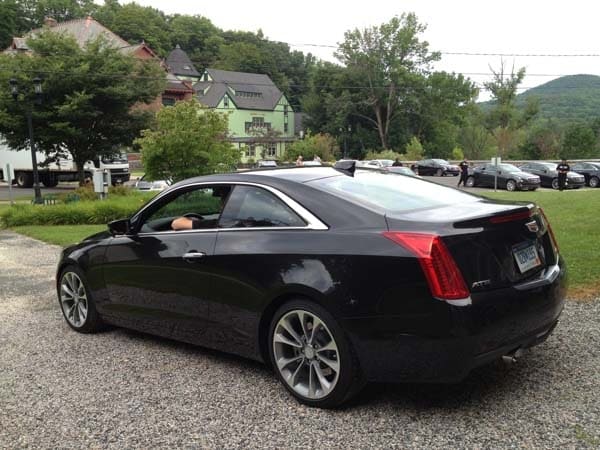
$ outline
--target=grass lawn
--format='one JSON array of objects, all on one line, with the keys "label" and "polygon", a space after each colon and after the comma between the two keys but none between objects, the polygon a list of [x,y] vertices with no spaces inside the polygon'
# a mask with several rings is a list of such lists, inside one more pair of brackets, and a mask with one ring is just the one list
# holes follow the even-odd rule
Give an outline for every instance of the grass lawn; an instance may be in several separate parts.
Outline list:
[{"label": "grass lawn", "polygon": [[107,229],[107,225],[41,225],[37,226],[23,226],[13,227],[12,230],[18,233],[49,243],[59,245],[64,247],[76,243],[93,234]]},{"label": "grass lawn", "polygon": [[550,222],[558,242],[560,252],[567,262],[569,277],[569,296],[575,298],[584,298],[596,296],[600,293],[600,267],[597,249],[597,244],[600,240],[600,221],[598,214],[600,207],[600,190],[590,190],[586,191],[575,191],[493,192],[485,193],[485,196],[494,199],[532,201],[542,207]]}]

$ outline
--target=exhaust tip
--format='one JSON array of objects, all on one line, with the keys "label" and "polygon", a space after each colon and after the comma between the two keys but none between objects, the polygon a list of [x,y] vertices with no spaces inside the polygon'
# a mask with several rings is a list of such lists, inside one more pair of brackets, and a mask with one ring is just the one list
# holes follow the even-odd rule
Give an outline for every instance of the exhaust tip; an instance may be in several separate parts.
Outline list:
[{"label": "exhaust tip", "polygon": [[502,360],[505,364],[510,365],[515,364],[521,356],[522,356],[523,352],[522,348],[517,348],[517,349],[507,354],[502,356]]}]

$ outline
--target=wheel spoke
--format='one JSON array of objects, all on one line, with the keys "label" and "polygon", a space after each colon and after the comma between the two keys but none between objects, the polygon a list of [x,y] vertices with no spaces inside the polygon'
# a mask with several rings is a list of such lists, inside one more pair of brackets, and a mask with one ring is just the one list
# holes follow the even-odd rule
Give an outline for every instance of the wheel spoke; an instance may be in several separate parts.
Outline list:
[{"label": "wheel spoke", "polygon": [[68,287],[66,283],[63,283],[61,286],[62,290],[69,296],[72,298],[70,299],[74,298],[74,294],[72,290]]},{"label": "wheel spoke", "polygon": [[299,355],[291,358],[286,358],[282,357],[277,360],[277,364],[280,370],[283,369],[292,363],[299,360],[303,358],[303,355]]},{"label": "wheel spoke", "polygon": [[316,363],[312,366],[314,367],[314,371],[324,393],[328,393],[331,389],[331,387],[332,383],[327,380],[320,367],[318,363]]},{"label": "wheel spoke", "polygon": [[292,324],[289,322],[287,318],[286,318],[280,322],[280,324],[301,347],[302,345],[302,340],[301,338],[293,328]]},{"label": "wheel spoke", "polygon": [[309,364],[309,382],[308,397],[313,398],[315,398],[316,391],[314,369],[313,364]]},{"label": "wheel spoke", "polygon": [[317,349],[317,353],[320,353],[326,351],[333,351],[337,352],[337,347],[333,341],[332,339],[328,344]]},{"label": "wheel spoke", "polygon": [[289,384],[293,387],[297,384],[298,377],[300,373],[300,372],[305,365],[304,361],[301,361],[294,372],[288,379]]},{"label": "wheel spoke", "polygon": [[302,345],[294,340],[292,340],[286,337],[280,333],[275,333],[274,338],[274,342],[278,342],[281,343],[297,348],[302,348]]},{"label": "wheel spoke", "polygon": [[301,326],[303,334],[307,342],[309,339],[309,335],[310,333],[306,326],[306,318],[308,315],[303,311],[299,311],[298,314],[299,319]]},{"label": "wheel spoke", "polygon": [[78,305],[78,314],[82,322],[84,322],[87,316],[87,308],[80,302]]},{"label": "wheel spoke", "polygon": [[321,355],[318,360],[322,362],[330,368],[336,373],[339,373],[339,363],[337,360],[333,360],[325,357]]},{"label": "wheel spoke", "polygon": [[322,323],[316,316],[314,317],[313,318],[312,327],[310,339],[308,341],[309,344],[312,344],[313,342],[319,327],[323,324]]},{"label": "wheel spoke", "polygon": [[76,303],[74,301],[72,305],[71,305],[66,313],[67,318],[69,319],[70,318],[73,322],[74,320],[74,312],[76,307]]}]

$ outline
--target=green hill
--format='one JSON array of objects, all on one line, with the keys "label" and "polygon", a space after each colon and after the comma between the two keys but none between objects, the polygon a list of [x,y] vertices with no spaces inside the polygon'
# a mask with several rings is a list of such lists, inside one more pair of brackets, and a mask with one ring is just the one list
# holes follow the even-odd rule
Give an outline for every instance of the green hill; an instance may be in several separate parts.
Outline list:
[{"label": "green hill", "polygon": [[[540,111],[538,117],[572,121],[587,120],[600,116],[600,76],[590,75],[571,75],[558,78],[524,92],[517,96],[517,104],[523,107],[528,97],[536,97],[539,101]],[[485,106],[482,105],[483,109],[489,108],[492,103],[487,101]]]}]

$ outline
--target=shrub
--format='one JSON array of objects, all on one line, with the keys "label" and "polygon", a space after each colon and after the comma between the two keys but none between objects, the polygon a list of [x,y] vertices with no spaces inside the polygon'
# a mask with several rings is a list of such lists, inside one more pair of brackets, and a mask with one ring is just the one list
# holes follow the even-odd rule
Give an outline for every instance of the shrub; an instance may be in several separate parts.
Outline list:
[{"label": "shrub", "polygon": [[109,198],[111,195],[118,196],[128,196],[133,194],[133,190],[131,187],[124,185],[120,184],[122,185],[111,186],[109,187],[108,192]]},{"label": "shrub", "polygon": [[63,225],[86,224],[105,224],[110,221],[131,216],[153,196],[144,193],[125,197],[119,196],[103,201],[81,201],[64,204],[48,205],[30,205],[22,204],[14,205],[0,212],[0,221],[2,226],[11,227],[25,225]]},{"label": "shrub", "polygon": [[377,152],[373,151],[369,151],[366,155],[365,159],[368,160],[380,159],[397,160],[395,159],[404,160],[405,156],[399,153],[395,152],[391,150],[384,150]]}]

